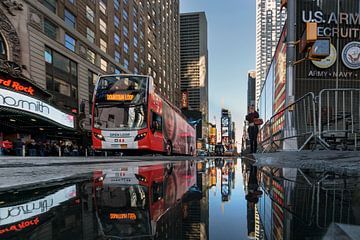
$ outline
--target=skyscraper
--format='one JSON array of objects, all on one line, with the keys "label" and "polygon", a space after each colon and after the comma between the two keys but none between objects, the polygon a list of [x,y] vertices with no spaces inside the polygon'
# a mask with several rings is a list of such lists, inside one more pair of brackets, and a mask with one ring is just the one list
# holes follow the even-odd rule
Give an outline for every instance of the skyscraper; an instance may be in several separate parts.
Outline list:
[{"label": "skyscraper", "polygon": [[261,92],[261,89],[266,77],[267,68],[268,68],[272,60],[278,40],[280,36],[282,29],[286,19],[285,9],[281,10],[280,8],[281,4],[281,0],[256,0],[256,94],[255,98],[256,102],[257,102]]},{"label": "skyscraper", "polygon": [[180,15],[180,51],[181,91],[187,92],[189,110],[196,110],[202,112],[202,125],[203,129],[201,138],[206,139],[208,134],[207,126],[208,120],[208,60],[207,37],[207,20],[204,12],[198,12],[194,13],[184,13]]},{"label": "skyscraper", "polygon": [[254,70],[248,72],[248,81],[247,98],[247,107],[251,106],[249,105],[255,104],[255,99],[256,81],[256,71],[252,71]]}]

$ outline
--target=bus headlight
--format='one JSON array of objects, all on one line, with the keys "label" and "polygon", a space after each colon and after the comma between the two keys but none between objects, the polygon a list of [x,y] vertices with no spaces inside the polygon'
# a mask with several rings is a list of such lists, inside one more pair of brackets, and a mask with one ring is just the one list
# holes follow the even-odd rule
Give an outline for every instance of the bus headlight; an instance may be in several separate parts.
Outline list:
[{"label": "bus headlight", "polygon": [[105,141],[105,139],[103,135],[96,133],[94,133],[94,136],[98,139],[102,141]]},{"label": "bus headlight", "polygon": [[135,137],[134,141],[138,141],[146,137],[147,133],[148,132],[144,132],[140,134],[139,134]]}]

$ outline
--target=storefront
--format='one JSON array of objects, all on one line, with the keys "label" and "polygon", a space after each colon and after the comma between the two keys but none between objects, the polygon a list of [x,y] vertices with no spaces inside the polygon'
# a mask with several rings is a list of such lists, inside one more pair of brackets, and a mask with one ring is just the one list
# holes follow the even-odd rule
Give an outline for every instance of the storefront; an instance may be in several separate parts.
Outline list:
[{"label": "storefront", "polygon": [[62,141],[77,141],[81,135],[77,130],[75,116],[60,109],[51,104],[52,95],[32,81],[24,77],[21,73],[20,67],[15,63],[7,61],[0,61],[0,142],[13,142],[12,150],[7,148],[9,154],[15,153],[15,143],[20,141],[24,144],[34,141],[37,143],[50,144],[55,141],[59,144]]}]

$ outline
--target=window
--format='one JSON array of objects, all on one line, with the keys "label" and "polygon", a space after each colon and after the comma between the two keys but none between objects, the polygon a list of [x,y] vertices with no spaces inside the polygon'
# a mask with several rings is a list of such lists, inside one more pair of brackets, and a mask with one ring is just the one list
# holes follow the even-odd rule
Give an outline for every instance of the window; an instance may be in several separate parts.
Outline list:
[{"label": "window", "polygon": [[138,40],[136,36],[134,36],[133,40],[133,44],[136,49],[138,46]]},{"label": "window", "polygon": [[136,74],[140,73],[139,72],[137,67],[134,67],[134,73]]},{"label": "window", "polygon": [[91,109],[92,105],[93,95],[97,79],[97,75],[93,72],[89,70],[88,71],[88,77],[89,93],[89,100],[88,98],[89,104],[89,109]]},{"label": "window", "polygon": [[50,49],[46,47],[45,48],[45,62],[51,64],[52,64],[52,53],[51,49]]},{"label": "window", "polygon": [[126,10],[124,8],[123,11],[122,10],[124,20],[128,21],[128,14]]},{"label": "window", "polygon": [[57,36],[57,33],[58,29],[56,25],[51,22],[47,19],[45,17],[44,22],[44,31],[45,35],[46,35],[50,38],[54,40],[56,40]]},{"label": "window", "polygon": [[119,63],[121,58],[120,52],[115,50],[115,61]]},{"label": "window", "polygon": [[125,41],[124,43],[124,52],[127,53],[128,53],[129,49],[128,50],[128,45]]},{"label": "window", "polygon": [[128,36],[128,28],[125,26],[123,26],[123,33],[127,38]]},{"label": "window", "polygon": [[104,21],[100,18],[99,22],[100,20],[100,30],[104,33],[106,34],[107,26],[105,22],[106,21]]},{"label": "window", "polygon": [[114,43],[117,45],[121,44],[120,43],[120,38],[118,34],[116,32],[114,35]]},{"label": "window", "polygon": [[138,62],[138,55],[135,51],[134,53],[134,61],[137,62]]},{"label": "window", "polygon": [[124,59],[124,66],[127,70],[129,67],[129,63],[127,59]]},{"label": "window", "polygon": [[87,39],[92,43],[94,43],[95,39],[95,33],[89,28],[87,28]]},{"label": "window", "polygon": [[105,40],[101,39],[100,40],[100,49],[106,53],[107,51],[107,42]]},{"label": "window", "polygon": [[91,22],[94,23],[94,11],[88,6],[86,6],[86,15],[87,19]]},{"label": "window", "polygon": [[104,71],[106,72],[107,70],[107,61],[102,58],[101,59],[101,63],[100,68]]},{"label": "window", "polygon": [[114,23],[115,27],[119,28],[120,22],[119,18],[116,16],[114,16]]},{"label": "window", "polygon": [[76,42],[74,38],[70,36],[66,33],[65,34],[65,44],[66,48],[67,48],[72,51],[75,52],[75,48]]},{"label": "window", "polygon": [[151,62],[152,58],[151,54],[149,52],[148,54],[148,61]]},{"label": "window", "polygon": [[123,0],[124,5],[126,5],[128,2],[128,0]]},{"label": "window", "polygon": [[134,7],[133,10],[133,15],[134,19],[137,17],[138,13],[137,9]]},{"label": "window", "polygon": [[136,32],[137,32],[137,23],[135,22],[133,22],[133,31]]},{"label": "window", "polygon": [[[67,105],[77,107],[77,101],[73,100],[78,98],[77,88],[78,86],[78,78],[77,63],[64,56],[57,52],[45,46],[46,75],[46,86],[49,92],[56,93],[62,95],[59,99],[63,102],[64,106]],[[61,97],[65,96],[69,98]]]},{"label": "window", "polygon": [[121,74],[121,72],[117,67],[114,72],[116,74]]},{"label": "window", "polygon": [[140,37],[143,41],[144,37],[144,34],[142,30],[140,32]]},{"label": "window", "polygon": [[119,0],[114,0],[114,6],[115,10],[119,10],[119,6],[120,6]]},{"label": "window", "polygon": [[96,56],[94,52],[89,49],[87,49],[87,53],[86,56],[87,60],[94,64],[95,64],[95,60]]},{"label": "window", "polygon": [[64,12],[64,20],[66,24],[74,28],[75,28],[76,18],[69,10],[65,9]]},{"label": "window", "polygon": [[75,4],[75,0],[69,0],[67,1],[71,3],[71,4]]},{"label": "window", "polygon": [[106,14],[106,2],[105,4],[104,0],[100,0],[99,2],[99,6],[100,10],[103,14]]},{"label": "window", "polygon": [[44,6],[54,13],[56,13],[56,11],[57,5],[56,0],[43,0],[41,1]]}]

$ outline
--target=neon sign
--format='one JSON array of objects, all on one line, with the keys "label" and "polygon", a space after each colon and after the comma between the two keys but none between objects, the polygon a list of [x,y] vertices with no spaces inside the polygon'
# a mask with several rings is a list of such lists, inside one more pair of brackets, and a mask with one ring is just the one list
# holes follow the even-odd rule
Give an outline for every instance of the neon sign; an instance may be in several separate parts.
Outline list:
[{"label": "neon sign", "polygon": [[113,101],[132,101],[134,99],[134,95],[130,94],[107,94],[106,96],[106,100]]},{"label": "neon sign", "polygon": [[0,229],[0,234],[3,234],[8,232],[17,231],[27,228],[31,226],[38,225],[40,222],[39,218],[37,217],[34,219],[30,220],[26,220],[21,222],[17,224],[12,225],[6,228]]},{"label": "neon sign", "polygon": [[137,218],[136,214],[134,213],[110,213],[110,219],[115,219],[124,220],[122,219],[136,220]]},{"label": "neon sign", "polygon": [[27,86],[22,85],[18,82],[10,79],[6,80],[0,79],[0,85],[11,88],[16,91],[19,92],[24,92],[29,94],[33,96],[35,92],[35,91],[31,86],[25,87]]}]

